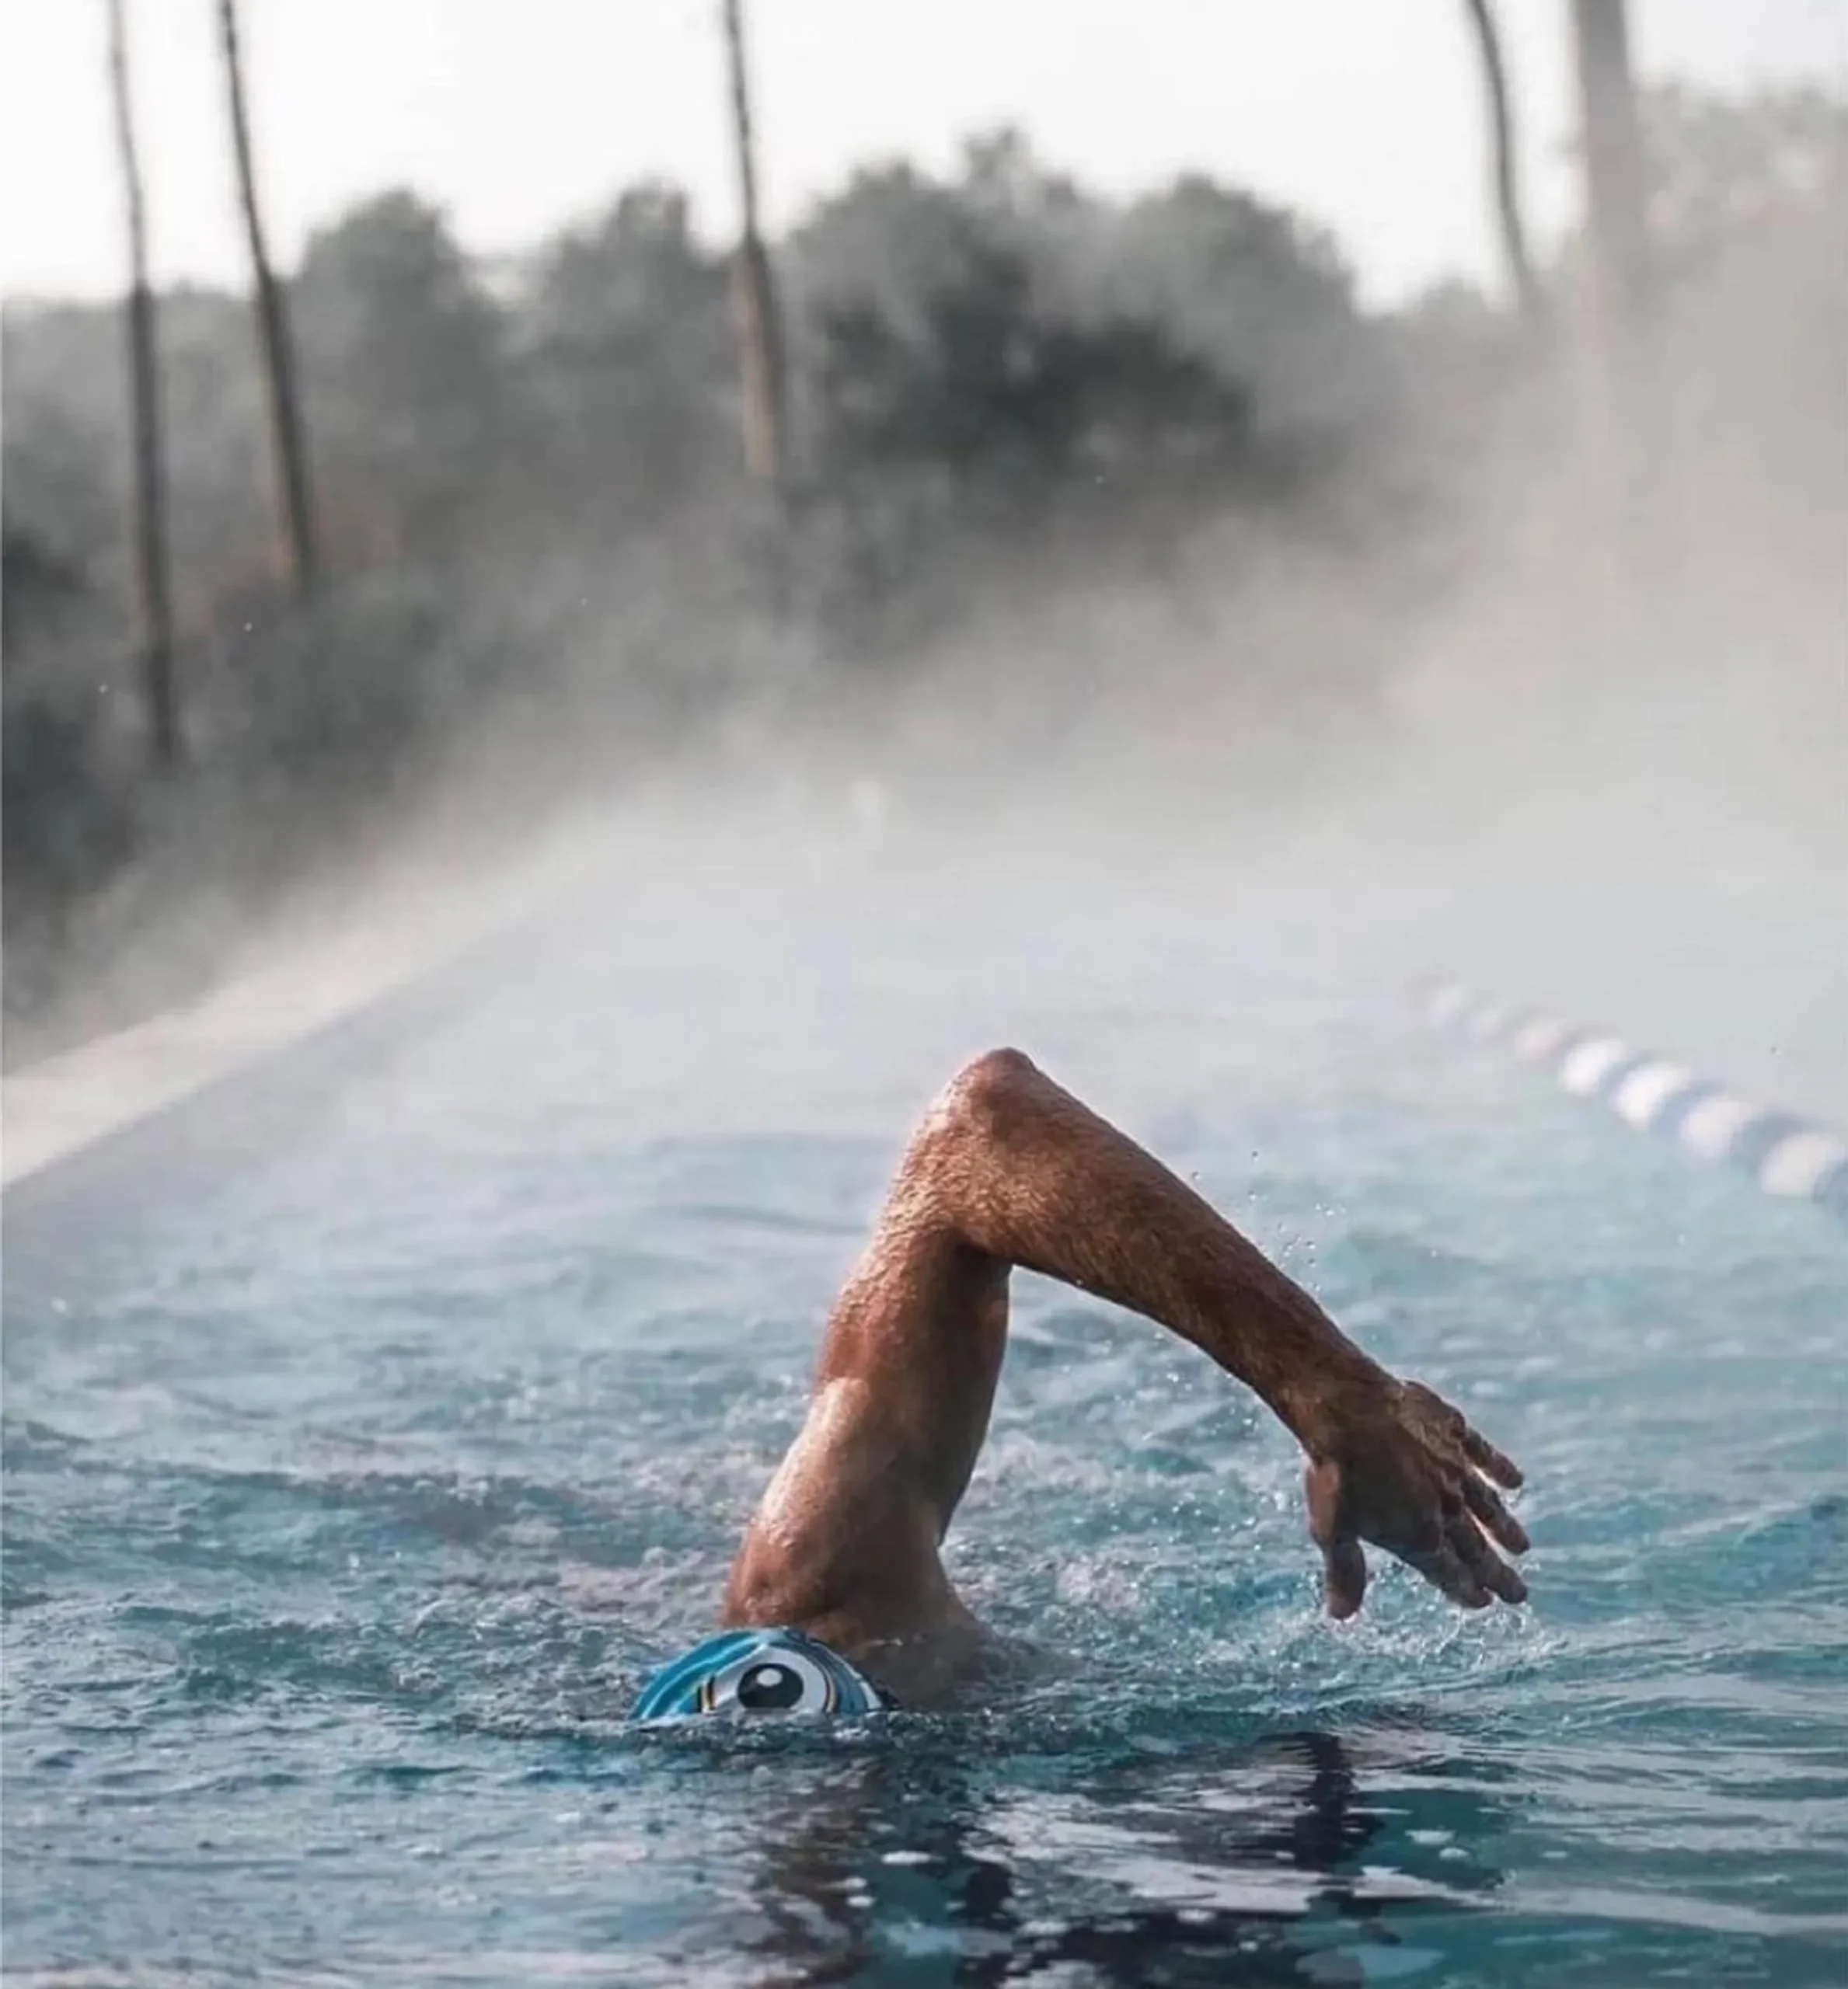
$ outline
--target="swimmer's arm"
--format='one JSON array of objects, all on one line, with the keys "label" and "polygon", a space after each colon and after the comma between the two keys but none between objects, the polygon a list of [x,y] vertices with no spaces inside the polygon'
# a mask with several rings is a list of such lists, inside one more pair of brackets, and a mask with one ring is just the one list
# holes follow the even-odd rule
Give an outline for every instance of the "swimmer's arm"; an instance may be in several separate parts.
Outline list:
[{"label": "swimmer's arm", "polygon": [[1340,1617],[1358,1609],[1367,1580],[1362,1540],[1386,1548],[1466,1607],[1525,1599],[1525,1585],[1490,1542],[1523,1552],[1528,1540],[1488,1481],[1518,1486],[1519,1471],[1428,1388],[1396,1381],[1348,1338],[1314,1301],[1167,1169],[1012,1050],[981,1057],[957,1078],[938,1112],[944,1123],[934,1142],[928,1120],[906,1164],[922,1169],[935,1216],[985,1260],[1028,1267],[1150,1317],[1192,1343],[1259,1395],[1298,1438],[1309,1458],[1306,1482],[1313,1533],[1324,1555],[1328,1608]]}]

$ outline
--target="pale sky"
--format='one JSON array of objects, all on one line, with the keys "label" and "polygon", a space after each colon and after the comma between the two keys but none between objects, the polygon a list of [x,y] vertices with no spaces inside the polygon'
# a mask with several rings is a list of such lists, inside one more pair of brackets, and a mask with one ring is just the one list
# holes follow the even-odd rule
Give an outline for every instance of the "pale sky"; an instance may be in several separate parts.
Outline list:
[{"label": "pale sky", "polygon": [[[1334,232],[1372,301],[1393,302],[1452,273],[1494,279],[1479,79],[1459,0],[751,0],[750,23],[769,219],[781,225],[861,162],[898,155],[946,168],[968,134],[1006,122],[1021,127],[1048,162],[1116,194],[1198,169],[1300,210]],[[486,254],[519,250],[647,175],[685,185],[708,232],[729,232],[735,214],[716,0],[242,0],[266,210],[279,256],[292,263],[308,232],[368,193],[406,183],[446,208],[463,243]],[[122,280],[122,226],[105,78],[105,0],[0,0],[0,289],[9,294],[107,294]],[[211,0],[127,0],[157,280],[243,280]],[[1848,0],[1632,0],[1641,70],[1726,90],[1808,79],[1848,89]],[[1543,239],[1571,214],[1565,0],[1501,0],[1525,134],[1530,207]]]}]

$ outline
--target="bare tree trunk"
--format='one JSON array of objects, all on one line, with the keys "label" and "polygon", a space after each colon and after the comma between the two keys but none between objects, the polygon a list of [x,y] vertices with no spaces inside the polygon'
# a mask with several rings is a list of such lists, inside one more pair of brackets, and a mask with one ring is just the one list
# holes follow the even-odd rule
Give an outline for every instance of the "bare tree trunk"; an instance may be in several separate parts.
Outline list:
[{"label": "bare tree trunk", "polygon": [[284,573],[298,599],[308,598],[319,583],[319,562],[304,432],[285,300],[270,261],[258,200],[240,50],[235,0],[218,0],[221,39],[242,215],[253,270],[254,298],[283,531]]},{"label": "bare tree trunk", "polygon": [[1662,410],[1650,353],[1654,305],[1642,145],[1632,71],[1625,0],[1572,0],[1571,17],[1580,105],[1587,261],[1585,310],[1592,448],[1606,512],[1609,546],[1619,580],[1637,580],[1666,550],[1669,532],[1661,454]]},{"label": "bare tree trunk", "polygon": [[752,472],[781,490],[786,470],[786,395],[782,329],[770,265],[760,232],[754,141],[740,0],[724,0],[723,9],[742,218],[741,241],[734,266],[734,294],[744,391],[744,441],[747,463]]},{"label": "bare tree trunk", "polygon": [[1466,0],[1466,9],[1476,35],[1490,117],[1494,196],[1505,262],[1522,316],[1531,327],[1538,329],[1545,317],[1544,298],[1533,269],[1528,245],[1520,190],[1518,141],[1512,96],[1499,31],[1490,0]]},{"label": "bare tree trunk", "polygon": [[1648,311],[1651,289],[1642,149],[1632,72],[1625,0],[1571,0],[1574,49],[1581,110],[1587,228],[1592,260],[1596,306],[1604,335],[1620,344],[1634,344]]},{"label": "bare tree trunk", "polygon": [[176,695],[171,585],[155,303],[148,279],[144,194],[132,113],[124,0],[108,0],[109,59],[115,127],[124,183],[131,270],[126,316],[133,448],[135,559],[146,719],[152,760],[163,772],[177,765],[182,750]]}]

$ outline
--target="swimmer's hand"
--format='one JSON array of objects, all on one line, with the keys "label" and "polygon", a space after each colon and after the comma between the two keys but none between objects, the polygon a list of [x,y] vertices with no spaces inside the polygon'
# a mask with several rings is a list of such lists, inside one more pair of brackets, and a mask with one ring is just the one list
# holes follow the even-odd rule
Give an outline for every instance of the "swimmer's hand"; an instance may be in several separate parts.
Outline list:
[{"label": "swimmer's hand", "polygon": [[1496,1549],[1516,1555],[1526,1552],[1529,1538],[1494,1488],[1518,1489],[1523,1479],[1518,1468],[1473,1428],[1459,1412],[1421,1383],[1400,1381],[1368,1360],[1362,1371],[1344,1375],[1299,1433],[1309,1455],[1305,1482],[1311,1534],[1324,1556],[1326,1608],[1337,1620],[1351,1617],[1362,1607],[1369,1574],[1362,1542],[1383,1548],[1415,1569],[1455,1603],[1470,1609],[1525,1601],[1529,1590],[1520,1573]]}]

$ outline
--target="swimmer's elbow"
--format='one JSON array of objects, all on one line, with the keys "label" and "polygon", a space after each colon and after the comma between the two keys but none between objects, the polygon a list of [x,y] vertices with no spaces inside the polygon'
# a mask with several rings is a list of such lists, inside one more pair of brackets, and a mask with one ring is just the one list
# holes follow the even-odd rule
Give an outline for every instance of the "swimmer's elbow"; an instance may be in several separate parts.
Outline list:
[{"label": "swimmer's elbow", "polygon": [[1005,1047],[989,1050],[967,1063],[955,1075],[938,1099],[931,1116],[944,1130],[985,1144],[1002,1137],[1045,1081],[1036,1066],[1018,1049]]}]

